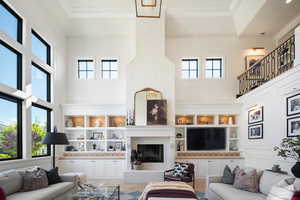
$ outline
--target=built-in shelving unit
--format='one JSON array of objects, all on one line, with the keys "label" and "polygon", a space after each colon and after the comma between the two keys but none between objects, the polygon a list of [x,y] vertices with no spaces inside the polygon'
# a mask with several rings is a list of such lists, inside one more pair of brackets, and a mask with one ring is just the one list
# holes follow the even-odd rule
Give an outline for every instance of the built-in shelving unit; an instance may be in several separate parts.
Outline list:
[{"label": "built-in shelving unit", "polygon": [[187,129],[190,128],[213,127],[221,127],[226,128],[227,144],[226,151],[231,152],[239,152],[239,138],[237,122],[237,115],[231,114],[206,115],[202,114],[188,114],[186,115],[176,115],[175,121],[176,123],[176,134],[175,132],[176,150],[178,152],[187,152]]},{"label": "built-in shelving unit", "polygon": [[85,152],[126,152],[126,139],[125,128],[126,116],[99,115],[64,115],[64,123],[65,127],[64,130],[71,144],[65,147],[65,152],[76,152],[80,153]]}]

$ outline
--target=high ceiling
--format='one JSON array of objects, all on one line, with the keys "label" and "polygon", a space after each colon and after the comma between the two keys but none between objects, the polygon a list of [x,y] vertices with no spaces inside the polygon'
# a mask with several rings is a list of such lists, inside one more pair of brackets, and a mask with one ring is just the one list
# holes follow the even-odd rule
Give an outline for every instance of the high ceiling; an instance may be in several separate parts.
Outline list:
[{"label": "high ceiling", "polygon": [[[99,16],[97,17],[112,15],[110,16],[115,17],[114,15],[126,17],[129,16],[134,16],[135,14],[134,0],[59,0],[59,1],[67,13],[69,17],[73,18],[80,17],[92,17]],[[239,0],[163,0],[163,7],[169,10],[181,10],[190,11],[193,13],[211,12],[214,13],[229,13],[231,8],[235,6]]]},{"label": "high ceiling", "polygon": [[[166,12],[167,24],[167,35],[257,35],[262,32],[266,32],[268,35],[273,36],[300,14],[300,0],[293,0],[291,4],[286,4],[284,0],[163,0],[163,8]],[[115,20],[113,24],[117,25],[116,20],[122,21],[126,20],[135,18],[135,0],[38,0],[42,5],[60,21],[67,21],[69,26],[74,24],[78,25],[77,21],[88,20],[96,20],[106,19]],[[60,19],[65,16],[64,20]],[[80,30],[79,26],[76,30]]]}]

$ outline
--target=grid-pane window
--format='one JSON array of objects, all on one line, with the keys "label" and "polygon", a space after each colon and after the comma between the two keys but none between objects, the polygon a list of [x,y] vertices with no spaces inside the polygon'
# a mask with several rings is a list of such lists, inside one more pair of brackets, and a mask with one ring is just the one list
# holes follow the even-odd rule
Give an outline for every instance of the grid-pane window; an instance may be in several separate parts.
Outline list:
[{"label": "grid-pane window", "polygon": [[182,78],[185,79],[198,79],[199,74],[199,70],[198,59],[182,59],[182,71],[181,69],[182,74]]},{"label": "grid-pane window", "polygon": [[224,70],[223,59],[221,58],[207,58],[206,60],[205,73],[205,77],[208,79],[212,79],[216,78],[218,79],[223,78]]},{"label": "grid-pane window", "polygon": [[32,53],[38,58],[45,63],[49,65],[50,65],[50,45],[40,36],[33,30],[32,31]]},{"label": "grid-pane window", "polygon": [[50,96],[50,74],[41,68],[37,65],[33,63],[32,64],[32,95],[38,98],[49,102],[51,101]]},{"label": "grid-pane window", "polygon": [[94,61],[92,60],[78,60],[78,78],[83,80],[94,79]]},{"label": "grid-pane window", "polygon": [[19,53],[8,45],[4,43],[4,42],[0,40],[0,83],[4,84],[10,87],[18,89],[21,89],[21,73],[22,57],[20,53]]},{"label": "grid-pane window", "polygon": [[20,100],[0,94],[0,160],[5,160],[22,158],[22,121],[21,117],[22,115],[22,109],[21,105],[22,103]]},{"label": "grid-pane window", "polygon": [[6,4],[1,0],[0,3],[0,30],[6,34],[13,39],[21,43],[22,43],[22,19]]},{"label": "grid-pane window", "polygon": [[44,136],[45,138],[47,132],[50,131],[51,127],[51,110],[40,106],[35,104],[32,107],[32,156],[36,157],[45,156],[49,156],[50,154],[50,146],[46,145],[43,144]]},{"label": "grid-pane window", "polygon": [[106,59],[108,60],[103,60],[101,61],[102,65],[102,70],[101,68],[102,75],[102,79],[107,80],[119,79],[118,78],[118,70],[119,72],[118,60],[112,59],[110,60]]}]

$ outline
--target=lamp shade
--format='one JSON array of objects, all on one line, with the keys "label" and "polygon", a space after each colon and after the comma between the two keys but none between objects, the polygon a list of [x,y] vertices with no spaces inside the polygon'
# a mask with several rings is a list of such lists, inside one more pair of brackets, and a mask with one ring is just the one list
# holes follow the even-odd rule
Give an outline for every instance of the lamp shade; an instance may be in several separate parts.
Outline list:
[{"label": "lamp shade", "polygon": [[43,140],[43,144],[52,145],[68,145],[69,143],[69,142],[65,134],[64,133],[52,132],[48,132],[45,137],[44,142]]}]

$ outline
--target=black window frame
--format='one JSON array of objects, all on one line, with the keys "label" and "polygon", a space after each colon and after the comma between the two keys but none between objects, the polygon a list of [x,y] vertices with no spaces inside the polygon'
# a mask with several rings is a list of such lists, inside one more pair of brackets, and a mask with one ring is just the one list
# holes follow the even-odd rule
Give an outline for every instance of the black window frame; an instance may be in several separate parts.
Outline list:
[{"label": "black window frame", "polygon": [[[47,112],[47,128],[46,132],[51,132],[51,114],[53,110],[50,108],[48,108],[44,106],[40,105],[36,103],[32,103],[32,107],[34,107],[48,111]],[[43,155],[38,155],[36,156],[32,155],[32,157],[32,158],[36,158],[45,157],[51,156],[51,145],[47,145],[47,154]],[[32,131],[31,133],[31,138],[32,136]],[[31,125],[32,127],[32,122]],[[32,154],[32,151],[31,153]]]},{"label": "black window frame", "polygon": [[0,4],[10,13],[15,17],[16,17],[17,21],[18,21],[17,28],[17,43],[18,41],[21,45],[23,41],[23,19],[8,5],[2,0],[0,0]]},{"label": "black window frame", "polygon": [[[22,82],[23,78],[22,77],[22,54],[8,44],[4,42],[4,41],[0,39],[0,44],[4,46],[6,48],[13,52],[17,55],[17,72],[16,76],[17,80],[17,84],[15,89],[19,90],[23,90],[22,86]],[[10,87],[9,85],[8,87]]]},{"label": "black window frame", "polygon": [[[183,69],[183,67],[182,65],[181,72],[188,72],[188,76],[187,80],[195,80],[199,79],[199,59],[197,58],[184,58],[183,60],[182,58],[182,63],[184,62],[188,62],[189,64],[188,69]],[[195,69],[191,69],[190,67],[190,63],[196,61],[197,65],[197,68]],[[196,78],[191,78],[191,71],[196,72]]]},{"label": "black window frame", "polygon": [[46,97],[47,95],[46,100],[47,102],[51,103],[51,74],[45,70],[37,64],[34,62],[31,63],[31,64],[38,69],[43,72],[47,75],[47,85],[46,90],[47,88],[46,94],[47,92]]},{"label": "black window frame", "polygon": [[[86,63],[92,62],[94,65],[94,60],[92,59],[80,59],[77,61],[78,67],[78,79],[81,80],[88,80],[88,72],[94,72],[94,78],[95,76],[95,65],[93,70],[88,70],[88,64]],[[85,63],[85,70],[81,70],[80,67],[80,63],[83,62]],[[81,79],[80,76],[80,72],[85,72],[85,79]]]},{"label": "black window frame", "polygon": [[[119,66],[117,65],[118,66],[118,70],[112,70],[111,68],[111,64],[112,62],[116,62],[118,65],[118,59],[102,59],[101,62],[101,74],[102,80],[114,80],[111,76],[112,72],[119,72]],[[103,64],[104,62],[108,62],[109,64],[109,70],[104,70],[103,68]],[[104,73],[102,72],[109,72],[109,79],[104,79],[103,75]]]},{"label": "black window frame", "polygon": [[[223,66],[224,62],[223,64],[223,58],[217,57],[219,58],[206,58],[205,73],[205,78],[208,79],[221,79],[224,77],[224,73],[223,75],[224,71],[223,67],[224,65]],[[214,61],[220,61],[220,66],[217,66],[221,68],[218,69],[214,68]],[[207,61],[211,61],[212,63],[212,69],[207,69]],[[219,71],[220,73],[220,77],[214,77],[214,71]],[[206,76],[206,72],[209,71],[213,72],[212,73],[211,75],[213,76],[210,78]]]},{"label": "black window frame", "polygon": [[47,53],[46,64],[50,66],[51,66],[51,46],[45,41],[47,40],[45,40],[33,29],[31,29],[31,33],[36,37],[46,46],[47,50],[46,55]]},{"label": "black window frame", "polygon": [[23,158],[23,134],[22,132],[23,128],[22,113],[22,108],[23,100],[19,99],[20,98],[13,97],[4,93],[0,92],[0,99],[4,99],[4,100],[12,102],[17,104],[17,157],[13,158],[0,159],[0,163],[2,161],[14,160],[18,160]]}]

